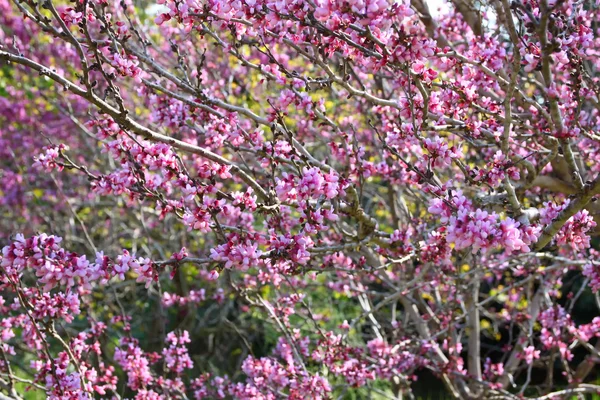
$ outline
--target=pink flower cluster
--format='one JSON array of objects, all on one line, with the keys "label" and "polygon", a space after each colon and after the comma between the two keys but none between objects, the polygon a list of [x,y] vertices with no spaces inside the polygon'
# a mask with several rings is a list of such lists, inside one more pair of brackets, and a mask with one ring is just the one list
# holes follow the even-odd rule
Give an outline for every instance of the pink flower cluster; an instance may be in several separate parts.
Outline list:
[{"label": "pink flower cluster", "polygon": [[501,185],[502,182],[507,175],[511,180],[518,181],[520,177],[519,169],[515,167],[511,160],[508,160],[502,151],[497,151],[493,157],[493,161],[487,164],[485,169],[469,169],[471,177],[474,181],[486,183],[495,188]]},{"label": "pink flower cluster", "polygon": [[32,313],[35,318],[39,320],[52,320],[56,319],[63,320],[68,323],[72,322],[75,317],[80,314],[80,299],[78,295],[74,293],[68,293],[66,294],[61,292],[53,294],[47,293],[43,293],[35,294],[35,290],[29,290],[25,289],[24,293],[30,300],[31,305],[33,309]]},{"label": "pink flower cluster", "polygon": [[514,252],[526,252],[530,251],[529,245],[535,242],[537,232],[525,229],[520,223],[507,216],[503,221],[497,213],[490,213],[481,209],[474,209],[470,201],[458,190],[456,193],[444,199],[437,198],[432,200],[428,212],[441,217],[442,222],[446,224],[446,237],[448,241],[455,244],[457,250],[471,248],[474,254],[480,250],[486,252],[494,248],[503,247],[508,254]]},{"label": "pink flower cluster", "polygon": [[82,380],[79,372],[69,372],[70,361],[68,353],[64,351],[59,353],[58,357],[52,361],[41,362],[35,362],[33,366],[38,372],[37,380],[41,380],[45,376],[45,386],[50,389],[48,398],[52,400],[74,399],[83,400],[91,400],[92,396],[82,387]]},{"label": "pink flower cluster", "polygon": [[590,237],[587,233],[591,230],[596,227],[596,223],[588,210],[581,210],[572,217],[567,220],[555,237],[556,243],[559,245],[569,245],[574,251],[579,252],[588,249],[590,246]]},{"label": "pink flower cluster", "polygon": [[545,310],[540,314],[539,321],[542,327],[540,336],[540,340],[546,349],[550,349],[554,348],[558,350],[562,358],[566,360],[571,360],[573,356],[569,348],[570,336],[570,331],[574,331],[574,326],[570,316],[565,309],[559,306],[556,306]]},{"label": "pink flower cluster", "polygon": [[314,242],[310,237],[301,235],[295,235],[293,236],[289,234],[276,236],[271,232],[269,243],[273,257],[281,256],[285,259],[289,259],[294,262],[300,264],[306,264],[310,259],[310,254],[309,250],[314,246]]},{"label": "pink flower cluster", "polygon": [[125,274],[130,270],[138,275],[137,282],[145,282],[147,287],[153,282],[158,280],[158,272],[154,269],[153,264],[150,259],[141,257],[136,259],[135,256],[130,254],[128,250],[123,250],[123,254],[118,256],[113,266],[113,270],[118,277],[123,280],[125,279]]},{"label": "pink flower cluster", "polygon": [[128,387],[134,390],[143,388],[149,385],[154,380],[150,367],[150,360],[138,346],[138,342],[134,339],[123,338],[121,340],[120,347],[115,349],[114,360],[127,372],[128,380]]},{"label": "pink flower cluster", "polygon": [[168,333],[165,341],[169,347],[164,348],[162,352],[165,362],[167,368],[177,374],[181,374],[186,369],[193,368],[193,363],[185,346],[191,342],[188,331],[184,331],[179,334],[172,332]]},{"label": "pink flower cluster", "polygon": [[259,265],[263,252],[258,249],[258,243],[249,238],[244,238],[234,233],[229,235],[227,242],[211,249],[211,255],[210,256],[213,260],[225,263],[225,268],[235,268],[244,271]]},{"label": "pink flower cluster", "polygon": [[59,285],[71,288],[77,283],[88,287],[92,282],[102,279],[107,275],[99,264],[90,264],[84,255],[80,257],[73,253],[69,253],[59,246],[62,238],[43,234],[26,239],[19,233],[12,244],[2,249],[2,258],[0,265],[7,274],[4,278],[10,278],[17,281],[26,268],[31,268],[34,272],[46,292]]},{"label": "pink flower cluster", "polygon": [[61,144],[59,145],[54,145],[45,147],[44,153],[37,156],[33,165],[34,168],[47,172],[52,172],[53,170],[62,171],[64,167],[62,165],[58,165],[56,161],[59,157],[61,151],[68,151],[68,146]]},{"label": "pink flower cluster", "polygon": [[[150,260],[146,258],[135,258],[126,250],[113,262],[101,252],[97,253],[95,262],[88,261],[85,255],[81,256],[67,251],[59,246],[62,238],[43,234],[26,239],[19,233],[12,244],[2,249],[2,258],[0,265],[6,273],[3,280],[12,279],[15,283],[26,269],[32,270],[43,285],[43,289],[47,292],[58,286],[62,286],[68,289],[78,285],[89,289],[93,283],[105,283],[114,276],[125,280],[125,274],[130,270],[138,274],[138,281],[143,281],[148,284],[158,278]],[[77,307],[73,305],[73,310]]]},{"label": "pink flower cluster", "polygon": [[461,153],[454,146],[449,148],[447,143],[438,137],[424,139],[424,147],[429,153],[426,157],[431,163],[433,167],[447,167],[451,165],[452,159],[461,158]]},{"label": "pink flower cluster", "polygon": [[198,304],[206,300],[206,289],[201,289],[199,290],[192,290],[185,296],[180,296],[176,294],[165,292],[162,297],[162,303],[167,307],[171,307],[175,305],[184,306],[189,304],[193,305]]},{"label": "pink flower cluster", "polygon": [[[121,76],[125,77],[129,77],[134,78],[135,83],[141,83],[143,73],[141,68],[139,67],[137,59],[134,55],[126,54],[115,52],[111,54],[107,54],[107,57],[110,61],[114,71]],[[105,48],[107,53],[109,52],[108,48]]]},{"label": "pink flower cluster", "polygon": [[83,13],[81,12],[77,12],[74,8],[70,7],[67,7],[60,13],[61,17],[66,24],[67,26],[80,24],[79,23],[83,20]]},{"label": "pink flower cluster", "polygon": [[281,179],[277,179],[276,191],[278,195],[282,200],[289,199],[316,199],[321,196],[331,199],[344,194],[343,187],[338,176],[332,172],[325,174],[318,168],[314,167],[304,167],[302,170],[302,176],[298,182],[293,175],[284,173]]},{"label": "pink flower cluster", "polygon": [[583,266],[582,274],[590,280],[590,286],[592,291],[596,292],[600,290],[600,263],[594,260],[599,260],[600,254],[596,249],[589,249],[590,257],[593,261]]}]

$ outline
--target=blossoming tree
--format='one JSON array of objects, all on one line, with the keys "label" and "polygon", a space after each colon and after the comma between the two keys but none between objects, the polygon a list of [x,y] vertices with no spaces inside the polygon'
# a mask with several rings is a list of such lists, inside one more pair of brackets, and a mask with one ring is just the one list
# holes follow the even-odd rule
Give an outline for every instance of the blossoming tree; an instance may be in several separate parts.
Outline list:
[{"label": "blossoming tree", "polygon": [[[0,399],[40,398],[61,399],[264,399],[411,398],[419,376],[428,372],[450,397],[461,399],[566,399],[600,391],[595,370],[600,359],[600,263],[595,245],[600,177],[600,3],[596,0],[458,0],[434,5],[422,0],[158,0],[157,4],[128,0],[0,0],[0,188],[2,252],[0,264]],[[584,316],[574,314],[584,302],[592,305]]]}]

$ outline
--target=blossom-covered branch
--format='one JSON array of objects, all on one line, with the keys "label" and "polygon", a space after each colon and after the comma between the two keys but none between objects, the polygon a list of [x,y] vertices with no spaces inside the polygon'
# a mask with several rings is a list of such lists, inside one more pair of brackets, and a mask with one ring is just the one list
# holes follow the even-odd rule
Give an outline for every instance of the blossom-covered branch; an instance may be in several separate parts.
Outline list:
[{"label": "blossom-covered branch", "polygon": [[596,368],[600,338],[600,264],[598,260],[600,201],[600,13],[594,0],[504,0],[443,2],[380,0],[161,0],[154,2],[90,0],[0,0],[0,195],[3,250],[0,262],[0,398],[21,399],[30,390],[52,399],[243,399],[418,398],[429,385],[456,399],[549,399],[600,392]]}]

